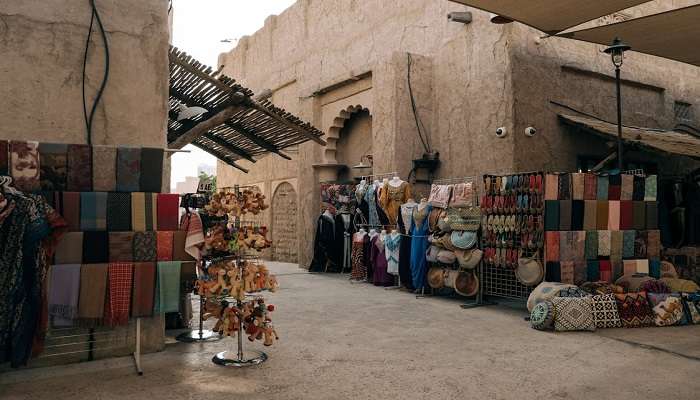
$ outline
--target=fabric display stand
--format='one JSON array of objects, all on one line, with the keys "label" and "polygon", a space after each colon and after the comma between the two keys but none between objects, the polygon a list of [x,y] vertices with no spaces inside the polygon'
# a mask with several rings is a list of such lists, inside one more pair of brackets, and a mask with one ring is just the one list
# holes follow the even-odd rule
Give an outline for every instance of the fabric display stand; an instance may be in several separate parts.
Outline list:
[{"label": "fabric display stand", "polygon": [[[90,361],[96,351],[112,348],[108,336],[110,328],[128,325],[130,320],[135,321],[135,350],[133,354],[137,370],[141,375],[140,358],[140,318],[179,311],[180,273],[193,267],[193,258],[181,248],[185,233],[179,231],[178,212],[179,195],[160,193],[162,185],[164,150],[155,148],[136,148],[13,141],[8,143],[0,140],[0,147],[8,150],[8,167],[0,173],[10,173],[16,185],[16,190],[9,185],[3,191],[15,205],[14,210],[8,210],[4,223],[12,225],[16,214],[25,213],[36,224],[34,236],[45,242],[45,248],[31,258],[41,259],[46,265],[35,278],[31,292],[42,289],[41,304],[33,303],[30,315],[40,315],[40,320],[34,323],[39,344],[13,362],[13,366],[25,365],[31,353],[40,357],[54,357],[85,352]],[[69,338],[75,345],[88,344],[88,350],[65,351],[66,339],[58,346],[49,343]],[[86,334],[72,333],[64,338],[59,332],[69,329],[86,328]],[[32,213],[16,204],[34,201]],[[2,233],[20,234],[3,226]],[[0,316],[3,322],[7,320],[6,308]],[[23,260],[21,267],[28,268],[30,260]],[[7,330],[11,337],[19,333],[14,330]],[[8,237],[3,243],[14,240]]]},{"label": "fabric display stand", "polygon": [[243,336],[247,334],[250,341],[263,340],[265,346],[271,346],[278,337],[269,315],[274,309],[274,305],[266,305],[264,298],[258,293],[265,290],[273,292],[278,288],[277,280],[259,260],[258,253],[272,244],[265,238],[266,228],[241,220],[242,216],[249,213],[257,214],[268,207],[264,203],[264,196],[254,193],[251,187],[236,186],[233,191],[214,195],[211,202],[199,213],[203,216],[204,248],[202,258],[202,273],[196,284],[196,289],[205,307],[202,311],[203,319],[215,318],[217,321],[213,331],[221,337],[237,336],[237,347],[235,351],[222,351],[213,356],[212,362],[220,366],[243,367],[261,364],[268,359],[267,353],[243,349]]},{"label": "fabric display stand", "polygon": [[662,248],[657,197],[657,175],[644,176],[639,170],[634,173],[612,174],[577,173],[548,173],[545,180],[546,280],[534,289],[528,300],[531,324],[534,329],[554,329],[558,331],[593,330],[604,328],[684,325],[700,323],[700,289],[694,281],[680,279],[672,263],[661,260]]}]

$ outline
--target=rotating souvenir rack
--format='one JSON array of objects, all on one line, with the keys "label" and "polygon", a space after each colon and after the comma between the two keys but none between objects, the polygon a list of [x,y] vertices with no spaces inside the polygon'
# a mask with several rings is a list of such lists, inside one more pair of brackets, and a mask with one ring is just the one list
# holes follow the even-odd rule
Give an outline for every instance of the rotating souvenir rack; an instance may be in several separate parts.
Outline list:
[{"label": "rotating souvenir rack", "polygon": [[483,180],[484,195],[481,202],[482,218],[482,233],[481,243],[484,254],[481,277],[481,294],[521,301],[527,300],[532,288],[521,283],[517,277],[515,271],[520,258],[534,258],[544,266],[542,258],[544,243],[544,174],[540,172],[527,172],[518,174],[502,175],[484,175]]},{"label": "rotating souvenir rack", "polygon": [[204,259],[202,279],[198,280],[198,291],[203,300],[203,308],[202,319],[213,317],[219,320],[213,330],[223,337],[238,335],[236,351],[221,351],[212,358],[212,362],[218,365],[236,367],[257,365],[267,360],[268,355],[261,351],[243,350],[243,334],[247,333],[250,341],[264,339],[266,346],[272,345],[277,336],[268,314],[274,310],[274,306],[266,306],[262,296],[253,292],[264,290],[274,291],[278,287],[276,279],[261,265],[257,264],[258,257],[246,250],[261,250],[271,245],[259,231],[260,227],[241,219],[242,215],[250,213],[255,215],[268,207],[264,205],[264,196],[253,191],[254,187],[235,186],[232,191],[228,189],[221,194],[212,196],[212,202],[204,209],[221,221],[208,228],[216,229],[217,237],[208,237],[209,245],[212,249],[212,254]]}]

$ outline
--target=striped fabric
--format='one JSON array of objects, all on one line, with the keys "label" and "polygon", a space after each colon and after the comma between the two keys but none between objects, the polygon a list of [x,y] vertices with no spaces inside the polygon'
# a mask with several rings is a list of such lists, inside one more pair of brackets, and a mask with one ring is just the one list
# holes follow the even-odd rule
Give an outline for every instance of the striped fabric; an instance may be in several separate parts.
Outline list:
[{"label": "striped fabric", "polygon": [[80,227],[82,231],[103,231],[107,229],[107,192],[80,192]]}]

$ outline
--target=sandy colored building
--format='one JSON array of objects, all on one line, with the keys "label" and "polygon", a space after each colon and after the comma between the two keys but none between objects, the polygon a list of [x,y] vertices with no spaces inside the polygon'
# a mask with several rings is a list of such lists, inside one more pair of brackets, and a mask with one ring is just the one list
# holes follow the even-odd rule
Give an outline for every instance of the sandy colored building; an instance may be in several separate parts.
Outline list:
[{"label": "sandy colored building", "polygon": [[[0,139],[26,140],[55,143],[86,143],[87,137],[82,105],[83,57],[91,13],[90,2],[69,2],[57,0],[0,1],[0,96],[2,103],[0,110]],[[124,0],[117,2],[99,2],[99,12],[108,36],[110,59],[109,75],[102,100],[97,108],[93,123],[92,144],[166,148],[168,84],[169,17],[167,3],[162,0]],[[87,98],[90,105],[102,81],[104,70],[104,49],[96,22],[92,36],[85,79]],[[162,349],[164,345],[162,317],[143,319],[142,345],[145,352]],[[133,341],[133,327],[115,329],[114,336],[118,343]],[[163,179],[165,191],[169,191],[169,174],[167,161]],[[97,351],[98,358],[113,350]],[[129,354],[126,347],[115,351]],[[56,362],[70,361],[70,356]]]},{"label": "sandy colored building", "polygon": [[[272,249],[272,258],[298,262],[307,267],[312,255],[312,239],[319,210],[319,182],[346,178],[355,170],[345,168],[359,163],[362,155],[374,155],[374,173],[396,171],[405,180],[413,166],[412,161],[427,152],[418,137],[408,82],[409,72],[414,105],[431,151],[440,153],[441,164],[435,177],[457,177],[489,173],[536,170],[569,171],[602,160],[609,152],[605,141],[561,122],[558,114],[578,115],[572,108],[613,122],[615,118],[614,70],[610,58],[600,52],[603,47],[560,38],[542,38],[543,34],[522,24],[494,25],[486,13],[444,0],[408,0],[397,2],[378,0],[300,0],[279,16],[270,16],[261,30],[240,40],[236,48],[218,58],[225,74],[234,76],[256,92],[271,91],[271,101],[308,120],[327,133],[328,147],[304,144],[289,162],[273,154],[250,165],[251,173],[245,175],[219,162],[217,175],[221,187],[236,184],[257,184],[273,204],[265,218],[271,227],[273,239],[284,239]],[[693,124],[700,100],[700,68],[641,54],[628,53],[623,67],[624,119],[625,124],[671,130],[679,121]],[[627,156],[628,166],[672,172],[689,168],[689,160],[631,151]],[[608,23],[696,3],[697,1],[656,1],[600,19],[588,25]],[[467,24],[448,21],[447,14],[454,11],[472,11],[473,21]],[[503,139],[496,136],[496,129],[503,127],[509,132]],[[535,127],[538,133],[532,137],[525,135],[526,127]],[[425,193],[426,186],[416,186],[417,191]]]}]

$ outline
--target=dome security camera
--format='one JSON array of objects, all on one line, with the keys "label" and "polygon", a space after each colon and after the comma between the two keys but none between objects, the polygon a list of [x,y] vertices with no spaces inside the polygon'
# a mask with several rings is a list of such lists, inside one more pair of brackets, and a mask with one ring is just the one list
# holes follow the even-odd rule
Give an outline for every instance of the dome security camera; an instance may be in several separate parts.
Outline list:
[{"label": "dome security camera", "polygon": [[504,127],[499,127],[496,131],[496,136],[499,138],[505,138],[507,135],[507,129]]},{"label": "dome security camera", "polygon": [[536,128],[532,127],[527,127],[525,130],[525,135],[529,137],[531,137],[535,136],[537,132]]}]

